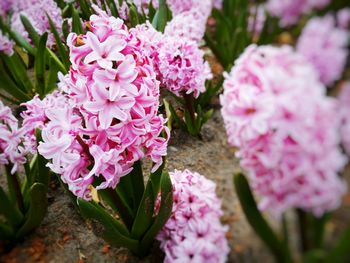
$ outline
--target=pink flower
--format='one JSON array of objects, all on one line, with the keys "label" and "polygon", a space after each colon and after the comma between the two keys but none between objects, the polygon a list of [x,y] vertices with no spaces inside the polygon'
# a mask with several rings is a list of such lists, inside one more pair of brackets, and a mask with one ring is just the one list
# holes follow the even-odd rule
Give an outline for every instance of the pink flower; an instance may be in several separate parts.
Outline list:
[{"label": "pink flower", "polygon": [[336,15],[337,15],[337,23],[338,27],[345,29],[348,29],[350,25],[350,8],[348,7],[349,8],[344,8],[338,11]]},{"label": "pink flower", "polygon": [[319,74],[321,81],[326,85],[331,85],[340,78],[345,65],[348,54],[348,50],[347,47],[350,34],[346,30],[335,27],[335,20],[333,16],[328,15],[322,18],[317,17],[310,20],[303,30],[297,44],[297,51],[305,56],[314,66]]},{"label": "pink flower", "polygon": [[270,13],[272,15],[280,18],[280,26],[284,27],[296,24],[299,20],[299,18],[302,14],[306,14],[312,11],[312,9],[322,9],[330,3],[330,0],[269,0],[267,3],[267,9]]},{"label": "pink flower", "polygon": [[25,130],[21,129],[18,125],[18,121],[13,115],[10,108],[6,106],[0,101],[0,164],[7,165],[11,165],[11,173],[14,174],[18,169],[20,165],[26,163],[27,161],[25,156],[29,153],[28,149],[24,143],[25,141]]},{"label": "pink flower", "polygon": [[2,52],[8,56],[12,56],[14,52],[13,50],[14,42],[7,37],[7,35],[4,35],[0,30],[0,52]]},{"label": "pink flower", "polygon": [[220,218],[223,213],[221,209],[221,202],[217,197],[215,191],[216,184],[197,173],[193,173],[188,170],[180,171],[176,170],[170,174],[173,186],[173,199],[174,199],[172,215],[156,238],[161,242],[161,247],[165,253],[165,258],[164,262],[181,262],[185,263],[190,262],[225,262],[229,251],[229,247],[225,238],[225,234],[227,227],[221,225]]},{"label": "pink flower", "polygon": [[182,93],[187,94],[193,93],[193,97],[198,97],[200,93],[205,92],[205,80],[212,78],[212,75],[208,63],[204,61],[203,57],[204,53],[203,51],[199,49],[196,43],[191,41],[172,37],[165,37],[160,46],[157,62],[159,63],[157,67],[159,71],[159,79],[164,87],[178,96]]},{"label": "pink flower", "polygon": [[[40,153],[51,161],[49,165],[52,170],[61,175],[63,181],[67,183],[71,191],[80,198],[90,199],[90,186],[98,176],[102,180],[96,189],[115,188],[121,177],[131,172],[134,163],[148,156],[154,163],[153,170],[161,165],[163,156],[165,156],[169,134],[164,118],[158,114],[159,100],[159,85],[148,50],[143,48],[148,44],[133,32],[128,30],[122,20],[110,17],[94,6],[98,14],[90,16],[89,26],[90,30],[87,34],[78,36],[71,32],[68,41],[72,65],[69,73],[65,76],[60,75],[59,87],[69,99],[68,106],[58,110],[55,104],[50,110],[45,111],[48,120],[43,129],[43,141],[38,148]],[[163,130],[167,135],[166,139],[161,136]]]},{"label": "pink flower", "polygon": [[25,38],[29,40],[29,37],[21,21],[20,16],[23,15],[27,17],[35,29],[40,35],[46,32],[49,32],[49,38],[48,36],[47,46],[50,47],[54,46],[55,41],[54,37],[50,30],[49,19],[48,21],[47,15],[49,15],[58,31],[60,33],[63,21],[61,15],[61,11],[54,0],[32,0],[30,1],[14,0],[13,9],[13,14],[11,18],[11,25],[12,29],[20,34]]},{"label": "pink flower", "polygon": [[311,64],[301,55],[293,51],[292,47],[284,46],[278,48],[270,46],[264,46],[258,47],[251,44],[237,60],[230,73],[225,75],[224,92],[220,99],[222,106],[222,114],[225,122],[229,143],[239,149],[237,156],[241,158],[241,166],[247,171],[252,187],[261,198],[258,206],[263,210],[270,209],[277,217],[290,208],[300,208],[319,216],[340,206],[341,197],[346,191],[345,182],[338,176],[338,172],[345,166],[346,159],[339,149],[340,138],[338,133],[339,125],[335,100],[325,96],[325,86],[319,81],[318,76]]},{"label": "pink flower", "polygon": [[165,35],[174,37],[175,38],[186,38],[193,41],[197,42],[201,41],[204,35],[206,28],[206,22],[207,18],[205,18],[197,11],[185,11],[173,17],[171,21],[167,23],[167,25],[165,28]]}]

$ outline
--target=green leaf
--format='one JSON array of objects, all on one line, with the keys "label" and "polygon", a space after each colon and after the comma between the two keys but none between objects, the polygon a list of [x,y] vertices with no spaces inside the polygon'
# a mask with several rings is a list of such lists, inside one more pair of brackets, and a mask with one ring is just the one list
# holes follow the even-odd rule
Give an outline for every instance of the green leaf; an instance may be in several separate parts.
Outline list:
[{"label": "green leaf", "polygon": [[34,67],[36,82],[36,90],[42,97],[45,93],[45,81],[46,61],[46,51],[45,53],[46,48],[46,44],[48,36],[48,32],[44,33],[40,39],[37,52],[36,53],[35,58]]},{"label": "green leaf", "polygon": [[28,34],[30,38],[33,42],[35,46],[39,46],[40,36],[36,31],[34,27],[33,27],[31,23],[24,15],[20,15],[20,18],[23,25],[28,33]]},{"label": "green leaf", "polygon": [[289,249],[285,247],[281,241],[279,240],[274,232],[262,215],[258,209],[256,203],[252,194],[247,180],[243,174],[239,173],[234,176],[234,181],[235,189],[239,198],[242,208],[248,221],[257,234],[264,242],[271,251],[275,257],[277,261],[283,263],[288,262],[292,262],[290,255]]},{"label": "green leaf", "polygon": [[48,204],[46,195],[47,193],[47,187],[40,183],[34,183],[31,188],[29,193],[30,197],[30,204],[29,209],[25,216],[24,224],[19,230],[16,235],[17,240],[18,239],[23,237],[27,234],[32,231],[40,225],[46,214]]},{"label": "green leaf", "polygon": [[63,21],[62,26],[62,31],[64,39],[68,39],[67,38],[70,32],[68,21],[67,19]]},{"label": "green leaf", "polygon": [[58,75],[58,71],[59,71],[57,63],[51,58],[50,59],[49,68],[48,77],[46,80],[45,94],[47,94],[51,92],[57,87]]},{"label": "green leaf", "polygon": [[5,55],[1,53],[0,52],[0,56],[2,60],[5,64],[11,76],[13,81],[17,84],[17,87],[21,89],[24,93],[28,93],[32,91],[33,87],[32,83],[27,74],[27,70],[25,65],[24,64],[24,63],[17,53],[16,52],[10,57]]},{"label": "green leaf", "polygon": [[167,222],[171,215],[173,205],[173,201],[172,184],[168,172],[163,172],[160,183],[161,201],[159,211],[152,225],[142,240],[140,244],[140,250],[139,254],[143,255],[147,253],[150,248],[153,241],[155,237]]},{"label": "green leaf", "polygon": [[79,35],[83,33],[83,30],[79,15],[78,11],[72,6],[72,31]]},{"label": "green leaf", "polygon": [[17,86],[10,78],[8,75],[8,73],[4,70],[4,66],[2,62],[0,60],[0,77],[1,75],[0,82],[0,89],[1,89],[5,91],[12,96],[17,100],[21,102],[29,101],[30,99],[30,97],[19,88]]},{"label": "green leaf", "polygon": [[1,223],[0,224],[0,240],[8,241],[13,243],[15,235],[13,229],[9,226],[5,224]]},{"label": "green leaf", "polygon": [[132,250],[137,251],[138,243],[137,241],[130,238],[128,230],[117,220],[114,218],[106,211],[100,206],[93,201],[89,202],[78,198],[77,203],[79,208],[84,218],[96,220],[98,222],[102,225],[104,229],[102,235],[105,240],[110,244],[116,246],[121,246],[126,247]]},{"label": "green leaf", "polygon": [[303,263],[318,263],[323,262],[325,255],[325,251],[323,250],[317,249],[313,249],[315,250],[310,250],[303,255],[302,260]]},{"label": "green leaf", "polygon": [[171,118],[174,120],[178,127],[182,129],[182,130],[186,130],[186,128],[185,124],[180,118],[177,114],[175,110],[171,104],[169,102],[169,110],[171,114]]},{"label": "green leaf", "polygon": [[132,4],[129,8],[129,17],[128,17],[130,22],[133,27],[134,27],[140,23],[138,13],[136,8],[134,4]]},{"label": "green leaf", "polygon": [[339,238],[335,245],[329,252],[324,261],[324,263],[343,262],[349,262],[345,259],[349,257],[350,251],[350,225],[349,225]]},{"label": "green leaf", "polygon": [[165,163],[164,159],[162,164],[155,172],[151,174],[142,197],[142,199],[138,208],[137,214],[135,218],[131,233],[131,236],[136,239],[140,239],[144,235],[146,231],[150,226],[153,221],[153,218],[155,201],[158,195],[159,189],[161,183],[162,173]]},{"label": "green leaf", "polygon": [[80,8],[82,12],[84,19],[89,19],[89,18],[92,13],[89,7],[89,5],[86,0],[78,0]]},{"label": "green leaf", "polygon": [[49,20],[50,28],[52,33],[53,33],[59,54],[63,64],[64,64],[66,70],[68,70],[70,66],[69,55],[64,45],[63,44],[59,34],[52,20],[48,14],[46,14]]},{"label": "green leaf", "polygon": [[117,192],[116,189],[109,188],[105,188],[107,189],[99,189],[98,193],[102,200],[110,206],[120,217],[128,229],[130,230],[132,226],[133,222],[133,213],[131,208],[128,203],[128,200],[123,198],[124,197]]},{"label": "green leaf", "polygon": [[119,15],[118,10],[116,4],[114,0],[110,0],[108,1],[109,3],[109,8],[111,12],[112,16],[113,16],[117,18],[119,17]]},{"label": "green leaf", "polygon": [[3,215],[7,220],[10,224],[16,227],[20,225],[21,224],[23,220],[23,216],[17,206],[13,204],[13,203],[8,197],[2,188],[0,186],[0,201],[1,199],[0,206],[0,215]]},{"label": "green leaf", "polygon": [[117,187],[117,192],[122,195],[125,200],[126,200],[133,211],[133,216],[134,214],[135,216],[139,206],[145,189],[142,169],[142,165],[141,161],[136,161],[133,166],[133,170],[127,175],[122,177]]},{"label": "green leaf", "polygon": [[159,7],[153,19],[152,24],[155,29],[161,32],[165,32],[164,31],[168,18],[168,8],[167,8],[165,0],[159,0]]}]

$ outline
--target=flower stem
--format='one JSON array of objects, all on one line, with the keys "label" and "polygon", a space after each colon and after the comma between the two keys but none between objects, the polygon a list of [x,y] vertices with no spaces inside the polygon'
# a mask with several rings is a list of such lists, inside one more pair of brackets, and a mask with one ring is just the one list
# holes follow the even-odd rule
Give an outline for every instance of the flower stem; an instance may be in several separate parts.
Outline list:
[{"label": "flower stem", "polygon": [[190,115],[193,126],[195,123],[195,115],[194,100],[193,95],[189,94],[183,93],[183,97],[185,101],[185,105]]},{"label": "flower stem", "polygon": [[308,224],[307,215],[305,212],[300,209],[297,209],[297,212],[299,224],[299,231],[301,244],[300,248],[303,253],[305,253],[309,248],[308,228]]},{"label": "flower stem", "polygon": [[104,192],[108,195],[110,199],[116,207],[117,208],[119,213],[118,213],[122,220],[125,224],[129,230],[131,230],[133,222],[133,219],[127,207],[126,207],[121,199],[115,190],[110,188],[107,188],[102,191]]},{"label": "flower stem", "polygon": [[23,195],[22,194],[20,184],[18,178],[17,173],[11,174],[11,169],[10,165],[6,165],[6,170],[8,185],[10,193],[16,197],[16,200],[18,207],[23,214],[25,211]]}]

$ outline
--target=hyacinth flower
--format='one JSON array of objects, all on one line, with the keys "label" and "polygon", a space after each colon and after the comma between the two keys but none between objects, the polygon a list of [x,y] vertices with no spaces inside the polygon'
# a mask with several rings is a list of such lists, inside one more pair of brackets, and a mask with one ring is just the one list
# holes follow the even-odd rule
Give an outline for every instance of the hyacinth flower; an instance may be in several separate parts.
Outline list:
[{"label": "hyacinth flower", "polygon": [[214,262],[221,263],[226,262],[229,248],[225,235],[228,227],[221,225],[220,218],[224,212],[221,209],[221,202],[217,197],[215,192],[216,184],[198,173],[187,170],[181,171],[176,170],[170,173],[173,189],[173,196],[174,202],[171,216],[157,237],[161,248],[165,253],[165,257],[164,262],[168,263],[173,262],[200,262],[207,263]]},{"label": "hyacinth flower", "polygon": [[[2,39],[6,38],[10,44],[6,44],[7,50],[0,50],[0,83],[1,97],[14,104],[19,104],[28,101],[38,94],[43,98],[47,94],[53,91],[56,86],[58,72],[66,73],[70,64],[65,44],[61,41],[63,28],[61,27],[62,21],[60,12],[54,1],[50,2],[45,5],[46,1],[36,1],[34,5],[29,5],[19,0],[20,3],[12,5],[10,14],[6,14],[0,21],[0,28]],[[33,18],[39,9],[46,11],[45,17]],[[7,21],[15,18],[15,22]]]},{"label": "hyacinth flower", "polygon": [[[42,139],[39,143],[38,152],[49,161],[48,166],[61,180],[73,195],[82,216],[96,223],[96,229],[103,229],[103,238],[112,245],[124,246],[142,258],[147,254],[156,236],[170,216],[172,205],[172,186],[168,173],[164,170],[169,134],[168,128],[164,125],[166,121],[158,112],[159,102],[159,83],[154,72],[152,61],[143,50],[145,43],[129,30],[121,19],[109,16],[94,6],[98,14],[92,15],[87,23],[87,33],[79,35],[75,33],[69,34],[67,41],[70,51],[71,67],[67,75],[60,74],[59,91],[55,96],[43,99],[51,103],[36,101],[29,103],[27,107],[30,111],[26,112],[26,118],[37,120],[42,128]],[[144,184],[142,161],[147,157],[153,163],[147,184]],[[160,196],[159,208],[155,214],[156,199]],[[40,118],[40,110],[44,107],[45,118]]]},{"label": "hyacinth flower", "polygon": [[[247,175],[239,174],[235,175],[234,182],[239,199],[248,221],[273,254],[278,262],[293,262],[293,257],[288,242],[288,221],[285,213],[290,210],[295,211],[299,228],[300,255],[305,262],[341,262],[349,248],[350,226],[331,249],[326,250],[324,245],[325,227],[333,211],[339,207],[343,196],[347,190],[345,180],[339,176],[347,161],[340,147],[340,122],[337,116],[337,103],[335,99],[326,96],[326,87],[320,81],[316,70],[305,57],[295,51],[289,46],[275,47],[250,45],[236,62],[230,73],[225,74],[224,92],[221,98],[222,112],[227,132],[229,144],[238,148],[237,156]],[[262,215],[264,211],[270,212],[281,224],[281,235],[277,234]],[[259,197],[258,205],[255,200],[252,191]]]},{"label": "hyacinth flower", "polygon": [[[10,108],[6,106],[0,101],[0,160],[1,170],[7,178],[7,187],[0,187],[0,196],[1,200],[0,207],[0,244],[6,248],[10,248],[17,242],[23,240],[24,237],[40,225],[47,211],[47,199],[46,195],[48,186],[49,176],[46,162],[44,158],[36,154],[32,147],[36,148],[36,145],[32,145],[31,139],[27,134],[28,131],[26,127],[19,127],[18,121],[12,113]],[[38,139],[41,133],[36,133]]]}]

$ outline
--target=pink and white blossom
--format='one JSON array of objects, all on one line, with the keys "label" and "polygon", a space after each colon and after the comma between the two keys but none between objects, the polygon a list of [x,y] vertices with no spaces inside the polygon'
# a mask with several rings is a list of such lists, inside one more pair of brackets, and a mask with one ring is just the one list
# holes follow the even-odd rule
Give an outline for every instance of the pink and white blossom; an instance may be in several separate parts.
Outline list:
[{"label": "pink and white blossom", "polygon": [[269,0],[266,5],[267,9],[270,13],[272,15],[280,18],[280,26],[284,27],[292,25],[297,24],[301,15],[310,13],[313,9],[321,9],[327,6],[330,2],[330,0]]},{"label": "pink and white blossom", "polygon": [[55,41],[54,37],[50,30],[50,26],[49,21],[47,15],[51,18],[55,26],[60,33],[61,31],[63,20],[62,21],[61,11],[54,0],[32,0],[30,1],[14,0],[14,3],[12,7],[13,14],[11,18],[11,25],[12,29],[20,34],[25,38],[29,40],[29,36],[23,25],[21,21],[21,15],[26,16],[29,20],[34,28],[40,35],[46,32],[49,32],[49,38],[48,36],[47,46],[50,47],[54,46]]},{"label": "pink and white blossom", "polygon": [[0,31],[0,52],[2,52],[8,56],[12,56],[14,52],[13,50],[14,42],[7,37],[7,35],[3,34],[4,33]]},{"label": "pink and white blossom", "polygon": [[318,76],[311,64],[301,55],[295,52],[290,46],[275,47],[250,45],[236,62],[230,73],[225,75],[224,92],[220,99],[223,107],[222,112],[227,132],[229,143],[239,149],[237,156],[241,158],[241,166],[247,171],[252,187],[261,198],[259,204],[260,209],[264,210],[269,209],[278,217],[289,208],[301,208],[318,216],[335,209],[340,205],[342,196],[346,191],[345,183],[338,175],[344,166],[347,160],[340,150],[339,121],[337,117],[337,104],[335,100],[325,96],[325,86],[319,81]]},{"label": "pink and white blossom", "polygon": [[225,262],[229,251],[229,247],[225,238],[225,232],[229,229],[221,224],[220,218],[223,214],[221,207],[221,202],[216,195],[215,190],[216,184],[198,173],[187,170],[181,171],[176,170],[170,173],[170,177],[173,185],[173,199],[174,201],[171,216],[157,237],[160,242],[161,249],[165,251],[165,258],[164,262],[184,262],[182,263],[197,262],[207,263],[214,262]]},{"label": "pink and white blossom", "polygon": [[[109,16],[95,6],[98,15],[92,15],[88,24],[89,31],[84,35],[70,34],[67,42],[70,49],[70,59],[72,63],[69,73],[65,76],[60,75],[59,87],[69,99],[67,108],[62,106],[58,109],[56,105],[51,109],[45,111],[48,120],[43,130],[43,140],[38,147],[39,153],[51,161],[49,165],[52,170],[61,175],[62,180],[68,184],[70,190],[80,198],[90,199],[90,186],[97,177],[101,179],[96,189],[115,188],[121,178],[130,172],[134,163],[145,157],[149,158],[154,162],[153,171],[161,165],[163,156],[165,156],[169,134],[164,118],[158,114],[159,100],[159,86],[149,53],[142,48],[146,45],[144,40],[128,29],[122,20]],[[164,130],[166,137],[161,137]]]},{"label": "pink and white blossom", "polygon": [[18,121],[12,113],[10,108],[6,106],[0,101],[0,164],[5,165],[9,165],[13,175],[18,169],[20,165],[27,162],[26,157],[28,153],[28,148],[24,145],[25,137],[25,130],[19,127]]},{"label": "pink and white blossom", "polygon": [[350,35],[347,30],[336,27],[336,23],[334,18],[331,14],[324,17],[316,17],[311,19],[304,28],[297,44],[297,51],[306,57],[311,64],[313,64],[319,75],[321,81],[327,86],[331,85],[340,78],[344,69],[349,52],[348,49],[348,43]]}]

